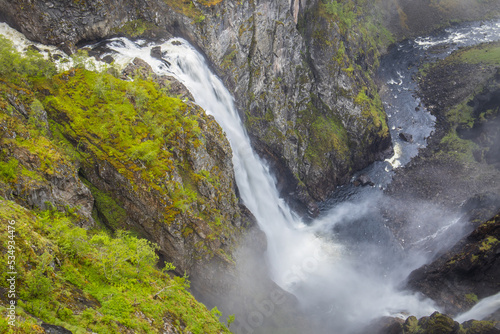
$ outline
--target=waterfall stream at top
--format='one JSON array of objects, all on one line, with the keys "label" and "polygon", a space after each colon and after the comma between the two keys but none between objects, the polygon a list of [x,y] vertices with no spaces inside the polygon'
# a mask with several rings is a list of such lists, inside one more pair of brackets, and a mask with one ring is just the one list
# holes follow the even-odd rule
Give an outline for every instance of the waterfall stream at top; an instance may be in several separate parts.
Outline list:
[{"label": "waterfall stream at top", "polygon": [[[158,44],[116,38],[99,43],[113,55],[117,63],[126,63],[137,57],[146,61],[157,74],[173,75],[188,88],[197,103],[221,125],[231,143],[236,181],[243,202],[255,216],[268,241],[267,260],[273,280],[283,288],[296,296],[304,308],[328,328],[344,333],[356,329],[353,324],[387,315],[404,317],[409,314],[419,317],[430,314],[436,309],[433,302],[413,293],[397,288],[411,271],[429,261],[429,256],[420,252],[406,253],[385,226],[384,219],[376,207],[377,199],[383,196],[381,189],[390,181],[390,169],[407,162],[418,153],[418,148],[425,145],[426,138],[432,130],[434,120],[424,109],[415,114],[419,101],[411,96],[415,86],[411,79],[413,69],[406,63],[384,65],[380,76],[387,84],[385,103],[394,139],[402,129],[413,135],[414,143],[404,143],[396,139],[395,143],[397,155],[389,161],[376,163],[366,171],[378,185],[372,189],[362,190],[347,186],[327,205],[321,217],[306,225],[297,217],[280,197],[269,168],[254,152],[230,93],[219,79],[210,70],[202,56],[184,40],[178,38],[172,39],[160,45],[163,52],[162,59],[150,57],[151,49]],[[448,31],[448,37],[438,36],[408,42],[408,46],[400,45],[397,51],[404,55],[408,53],[405,48],[414,49],[423,54],[428,46],[442,43],[451,43],[453,47],[465,45],[458,41],[467,39],[464,34],[456,31]],[[433,235],[427,235],[422,238],[422,243],[433,242],[437,244],[443,241],[442,235],[448,235],[455,227],[456,217],[446,217]],[[397,99],[408,105],[406,110],[395,108]],[[478,29],[483,40],[488,40],[485,28]],[[449,241],[456,241],[460,235],[457,231]],[[500,30],[499,23],[492,23],[495,32]],[[478,43],[471,34],[470,43]],[[457,33],[454,39],[450,36]]]}]

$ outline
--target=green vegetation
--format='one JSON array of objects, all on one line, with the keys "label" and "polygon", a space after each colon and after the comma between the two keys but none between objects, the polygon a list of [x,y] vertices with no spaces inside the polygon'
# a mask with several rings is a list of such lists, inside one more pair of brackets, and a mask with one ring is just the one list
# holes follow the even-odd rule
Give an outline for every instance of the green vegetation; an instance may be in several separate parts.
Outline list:
[{"label": "green vegetation", "polygon": [[11,41],[0,35],[0,76],[7,77],[14,83],[18,83],[22,80],[29,80],[35,82],[42,78],[48,78],[56,73],[56,69],[53,63],[45,61],[41,55],[37,52],[29,49],[24,57],[20,57],[18,53],[14,52],[14,48]]},{"label": "green vegetation", "polygon": [[354,37],[358,32],[363,43],[367,44],[367,50],[359,50],[359,52],[374,52],[378,54],[378,50],[382,50],[391,44],[396,40],[384,25],[383,18],[383,14],[377,5],[378,1],[356,0],[324,0],[320,3],[319,14],[335,22],[338,26],[339,32],[351,42],[358,37]]},{"label": "green vegetation", "polygon": [[418,320],[415,316],[410,316],[406,321],[402,327],[402,333],[407,334],[443,333],[471,334],[478,333],[486,333],[495,327],[495,323],[490,321],[471,321],[461,325],[455,323],[453,319],[446,315],[435,312],[429,317],[424,317]]},{"label": "green vegetation", "polygon": [[136,37],[141,35],[145,33],[146,31],[155,29],[156,27],[155,25],[149,22],[142,20],[133,20],[127,22],[120,27],[116,29],[115,28],[115,32],[124,34],[132,37]]},{"label": "green vegetation", "polygon": [[[309,133],[308,144],[305,154],[308,160],[319,166],[327,167],[325,164],[331,163],[331,159],[325,157],[325,155],[336,151],[340,158],[345,158],[349,156],[349,142],[346,130],[340,120],[332,113],[328,116],[323,116],[313,102],[310,102],[307,109],[300,112],[297,124],[299,131],[303,131],[307,129]],[[317,102],[319,101],[315,96],[311,96],[313,101]]]},{"label": "green vegetation", "polygon": [[[340,94],[353,98],[356,105],[360,107],[361,113],[359,120],[367,131],[381,137],[389,136],[389,131],[386,120],[386,115],[376,86],[373,80],[373,73],[378,66],[381,51],[394,42],[394,38],[384,26],[383,21],[383,15],[378,9],[376,3],[363,0],[345,0],[341,1],[325,0],[319,3],[316,15],[325,18],[337,30],[340,37],[328,38],[324,31],[315,31],[314,36],[320,44],[336,50],[331,63],[332,75],[337,76],[342,72],[354,81],[360,89],[354,92],[340,92]],[[364,64],[364,70],[360,64]]]},{"label": "green vegetation", "polygon": [[[149,242],[121,229],[130,227],[126,209],[121,200],[125,196],[139,196],[152,193],[159,199],[159,224],[170,224],[175,220],[180,228],[195,230],[202,225],[207,238],[201,239],[186,238],[186,247],[191,247],[198,252],[195,256],[216,256],[229,258],[220,247],[219,237],[227,241],[233,230],[231,219],[217,209],[219,202],[236,204],[233,193],[225,194],[221,188],[221,173],[217,168],[195,172],[189,163],[189,154],[202,146],[205,139],[198,124],[211,124],[201,110],[170,96],[168,90],[149,80],[138,78],[130,82],[121,80],[106,72],[93,72],[82,68],[87,61],[84,54],[77,55],[76,68],[58,74],[55,67],[36,53],[30,52],[24,57],[15,52],[10,42],[0,36],[0,197],[0,218],[4,221],[16,219],[16,269],[18,273],[18,326],[15,333],[41,333],[40,320],[67,328],[75,333],[114,333],[119,332],[156,333],[170,327],[182,333],[223,333],[228,331],[219,320],[187,292],[189,285],[188,276],[171,278],[166,272],[175,269],[170,263],[163,272],[156,267],[158,246]],[[79,173],[84,169],[88,171],[96,170],[96,166],[105,166],[120,176],[120,188],[104,189],[102,185],[83,180],[91,191],[95,201],[93,217],[108,229],[87,230],[75,226],[86,222],[78,208],[48,202],[35,209],[28,199],[36,191],[50,191],[54,180],[80,182]],[[5,255],[8,249],[7,239],[0,238],[0,252]],[[7,298],[2,293],[0,311],[6,315]],[[210,190],[213,199],[198,193],[201,185]],[[0,331],[4,332],[8,325],[1,316]],[[223,137],[222,131],[218,128],[209,135]],[[3,277],[7,271],[5,260],[0,269]],[[182,226],[186,221],[195,221],[196,225]],[[0,286],[5,287],[7,283],[4,276]]]},{"label": "green vegetation", "polygon": [[476,304],[479,300],[476,294],[472,293],[468,294],[465,295],[466,300],[467,300],[472,304]]},{"label": "green vegetation", "polygon": [[[444,112],[449,127],[448,131],[441,140],[441,145],[442,153],[457,160],[472,163],[478,159],[474,157],[474,152],[479,152],[485,149],[473,140],[465,139],[460,136],[460,131],[465,131],[470,130],[491,119],[498,116],[498,108],[485,110],[476,110],[472,102],[476,96],[483,94],[488,95],[488,91],[493,91],[499,87],[493,82],[488,82],[500,66],[500,42],[482,44],[474,47],[464,48],[455,52],[444,60],[439,61],[433,64],[428,64],[420,69],[420,75],[424,78],[432,74],[435,69],[441,67],[446,67],[448,72],[452,73],[457,76],[461,75],[459,68],[462,66],[474,66],[474,77],[467,79],[475,83],[469,95],[461,101]],[[457,78],[458,82],[464,78]]]},{"label": "green vegetation", "polygon": [[500,43],[496,42],[498,43],[483,44],[477,47],[463,49],[456,53],[451,57],[452,61],[460,61],[465,62],[471,64],[494,65],[500,64]]},{"label": "green vegetation", "polygon": [[361,106],[363,119],[365,119],[367,123],[366,128],[372,128],[377,131],[380,136],[384,136],[388,135],[389,129],[386,120],[386,115],[379,95],[377,94],[372,98],[368,97],[366,93],[369,90],[364,86],[360,91],[356,97],[354,101],[357,105]]},{"label": "green vegetation", "polygon": [[[216,315],[197,302],[186,290],[190,285],[185,277],[171,277],[156,268],[157,256],[155,252],[157,246],[144,239],[139,239],[119,230],[113,238],[101,231],[90,231],[74,226],[79,217],[70,213],[62,213],[53,209],[42,211],[30,211],[10,201],[0,199],[0,216],[2,221],[15,220],[16,263],[18,295],[18,333],[32,333],[40,331],[35,316],[49,323],[65,327],[75,333],[85,333],[89,330],[99,333],[116,333],[127,329],[139,333],[158,333],[165,327],[165,321],[182,333],[225,333],[229,332],[218,320]],[[2,275],[1,285],[6,288],[7,263],[0,263]],[[6,255],[8,247],[7,239],[2,238],[0,252]],[[0,306],[2,314],[6,310],[4,306]],[[6,306],[7,300],[2,300],[2,304]],[[173,269],[170,263],[167,269]]]},{"label": "green vegetation", "polygon": [[500,241],[496,238],[492,236],[489,236],[485,239],[487,240],[484,240],[479,248],[480,251],[485,252],[489,251],[493,246],[497,245]]}]

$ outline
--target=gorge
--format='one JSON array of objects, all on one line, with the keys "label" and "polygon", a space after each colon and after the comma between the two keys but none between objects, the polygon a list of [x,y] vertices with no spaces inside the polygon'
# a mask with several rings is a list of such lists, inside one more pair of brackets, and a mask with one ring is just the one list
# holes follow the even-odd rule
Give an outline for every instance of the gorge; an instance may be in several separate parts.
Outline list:
[{"label": "gorge", "polygon": [[[459,47],[498,39],[500,27],[498,20],[459,26],[430,37],[409,40],[390,49],[377,66],[379,55],[355,54],[356,46],[365,51],[366,41],[346,38],[331,45],[305,27],[302,32],[304,39],[295,32],[285,38],[280,32],[309,17],[314,10],[291,14],[282,3],[249,3],[237,15],[247,15],[248,5],[284,16],[284,22],[275,22],[272,42],[259,31],[258,14],[246,21],[250,34],[245,46],[246,28],[239,28],[238,46],[227,42],[236,36],[209,37],[222,45],[206,47],[198,31],[183,31],[189,23],[161,34],[153,28],[154,42],[143,36],[138,40],[122,37],[107,39],[104,32],[97,43],[78,45],[97,59],[112,59],[123,80],[132,78],[141,85],[122,87],[117,78],[92,76],[75,61],[73,69],[43,83],[19,89],[34,92],[35,100],[26,102],[7,89],[3,99],[11,106],[4,119],[26,110],[27,118],[46,123],[57,146],[64,142],[72,153],[66,159],[70,176],[83,206],[50,191],[34,196],[22,176],[5,176],[13,159],[33,172],[33,155],[12,144],[18,130],[4,133],[3,196],[7,216],[20,209],[5,201],[15,199],[21,206],[51,211],[46,200],[65,213],[64,205],[77,208],[79,225],[104,224],[112,233],[124,228],[157,243],[161,258],[174,264],[166,267],[179,281],[187,271],[191,277],[193,294],[210,307],[217,306],[225,316],[237,315],[229,328],[237,333],[305,332],[324,333],[359,333],[368,331],[412,333],[424,328],[433,333],[433,323],[445,323],[458,332],[452,319],[435,313],[422,323],[414,318],[428,316],[436,310],[456,315],[472,307],[473,301],[495,293],[497,234],[498,174],[489,171],[490,179],[451,196],[439,192],[423,195],[425,177],[409,179],[422,168],[432,170],[432,154],[442,149],[436,142],[449,129],[433,128],[434,118],[424,108],[429,105],[439,124],[445,124],[429,93],[419,99],[413,77],[426,75],[416,67],[427,68],[417,57],[407,63],[394,59],[414,48],[428,61],[451,54],[445,46]],[[462,269],[463,250],[472,245],[461,238],[474,236],[480,242],[472,257],[484,257],[491,287],[479,292],[457,285],[457,295],[452,297],[439,286],[439,260]],[[107,117],[80,100],[82,82],[91,93],[84,100],[96,94],[111,116],[134,125],[145,123],[148,130],[131,130],[130,137],[139,134],[138,147],[113,149],[126,136],[112,128],[109,142],[95,127]],[[485,74],[493,69],[483,63],[482,92],[470,100],[479,105],[484,101],[490,111],[481,117],[494,122],[499,105],[495,104],[495,76]],[[165,129],[150,110],[169,110],[165,104],[153,104],[164,93],[181,99],[161,103],[179,104],[172,109],[183,114],[176,123],[181,132]],[[213,331],[193,325],[182,312],[163,317],[163,329],[168,333]],[[212,19],[222,26],[231,2],[209,5],[213,16],[196,21],[205,34],[216,34],[217,28],[207,28]],[[456,318],[462,321],[489,316],[497,310],[498,297],[494,296],[478,303],[476,308]],[[113,90],[123,91],[122,101],[130,101],[138,114],[124,113],[110,100]],[[462,332],[495,333],[494,322],[462,324]],[[484,148],[476,163],[491,164],[486,158],[496,135],[494,130],[481,136]],[[141,331],[137,325],[110,318],[115,327],[102,327],[111,332]],[[42,315],[25,300],[42,300],[34,294],[23,295],[26,310],[45,321],[62,317]],[[109,306],[110,294],[103,298],[91,292],[97,302],[90,309],[101,307],[106,316],[116,317]],[[143,306],[131,310],[122,318],[152,319]],[[299,60],[291,45],[301,40],[309,55]],[[73,99],[86,112],[83,123],[67,102]],[[332,65],[326,59],[343,47],[346,54]],[[355,187],[359,176],[368,176],[374,186]],[[328,31],[328,24],[323,16],[313,23]],[[193,47],[183,38],[171,38],[172,33],[200,43]],[[83,312],[69,305],[70,312],[78,319]],[[157,170],[158,161],[173,167]],[[107,322],[94,315],[93,325]],[[381,100],[373,83],[379,80]],[[46,170],[41,178],[54,182]],[[335,66],[330,75],[323,66]],[[154,81],[154,89],[141,82]],[[437,289],[444,293],[434,302]],[[394,157],[388,150],[393,139]],[[119,302],[129,305],[129,295]],[[34,216],[44,217],[46,213],[35,211]],[[402,68],[392,71],[393,62]],[[47,268],[41,276],[51,277]],[[262,53],[273,54],[271,61]],[[444,196],[438,202],[431,196]],[[223,80],[211,71],[214,67]],[[46,116],[34,116],[37,110]],[[165,136],[165,144],[156,144]],[[53,261],[54,268],[64,267]],[[356,56],[355,65],[348,63]]]}]

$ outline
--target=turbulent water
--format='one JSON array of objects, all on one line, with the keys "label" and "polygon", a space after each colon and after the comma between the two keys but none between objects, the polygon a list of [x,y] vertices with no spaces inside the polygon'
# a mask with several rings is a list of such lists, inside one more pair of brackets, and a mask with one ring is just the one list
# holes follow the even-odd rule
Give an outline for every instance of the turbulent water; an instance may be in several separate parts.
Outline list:
[{"label": "turbulent water", "polygon": [[[376,163],[362,173],[369,174],[377,186],[365,188],[341,187],[324,207],[321,217],[306,226],[290,209],[280,197],[268,167],[254,152],[230,94],[221,81],[210,70],[202,56],[184,40],[176,38],[160,44],[163,52],[163,59],[150,57],[151,49],[158,44],[141,41],[132,41],[122,38],[109,40],[93,46],[112,54],[117,63],[125,64],[137,56],[148,62],[156,73],[173,75],[189,89],[197,103],[217,120],[224,130],[231,144],[236,180],[243,201],[257,219],[268,240],[267,261],[274,281],[282,287],[296,296],[311,318],[330,332],[347,333],[358,329],[372,319],[386,315],[405,317],[410,314],[418,317],[431,314],[436,308],[431,301],[399,288],[409,273],[430,259],[428,254],[418,251],[407,252],[385,226],[385,220],[376,206],[383,195],[382,190],[391,180],[391,170],[407,163],[425,143],[433,128],[434,119],[413,95],[416,87],[412,77],[419,62],[435,57],[443,57],[459,46],[500,37],[500,22],[491,22],[483,25],[471,25],[446,31],[442,34],[406,42],[396,47],[383,59],[379,78],[386,83],[383,95],[395,148],[395,156],[387,161]],[[439,244],[445,239],[454,241],[460,234],[449,235],[455,228],[456,217],[448,217],[431,233],[423,236],[419,242]],[[459,320],[466,320],[470,317],[482,317],[496,307],[499,299],[498,295],[480,303],[471,312],[460,316]],[[398,136],[401,131],[413,134],[414,143],[402,142]]]}]

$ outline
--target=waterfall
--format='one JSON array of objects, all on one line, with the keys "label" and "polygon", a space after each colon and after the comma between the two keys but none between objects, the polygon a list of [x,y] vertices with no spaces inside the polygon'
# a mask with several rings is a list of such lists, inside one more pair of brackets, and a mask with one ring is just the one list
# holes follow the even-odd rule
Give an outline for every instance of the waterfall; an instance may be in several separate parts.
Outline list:
[{"label": "waterfall", "polygon": [[459,315],[455,318],[456,321],[461,323],[470,319],[480,320],[484,319],[498,310],[500,310],[500,293],[496,293],[498,294],[483,299],[478,302],[473,308],[466,312]]},{"label": "waterfall", "polygon": [[[210,71],[203,57],[184,40],[177,38],[162,43],[163,59],[152,58],[149,53],[154,45],[118,38],[108,41],[106,47],[117,53],[112,55],[118,63],[127,63],[137,56],[150,64],[156,73],[174,76],[188,88],[195,100],[208,114],[213,115],[225,132],[233,151],[233,161],[236,181],[243,202],[256,218],[261,229],[265,232],[268,241],[267,260],[273,280],[284,289],[296,295],[304,307],[333,322],[328,326],[336,326],[346,330],[348,324],[357,323],[384,315],[396,315],[405,313],[424,316],[431,313],[436,309],[429,300],[424,300],[415,294],[400,291],[394,287],[400,282],[383,274],[377,261],[367,267],[357,261],[341,242],[331,239],[329,229],[335,224],[363,213],[363,202],[359,206],[351,203],[332,211],[309,226],[303,223],[279,196],[274,180],[267,166],[254,152],[231,95],[219,78]],[[386,256],[376,253],[379,258]]]},{"label": "waterfall", "polygon": [[292,258],[297,258],[297,248],[290,246],[311,242],[309,237],[299,231],[307,228],[296,216],[279,196],[274,180],[267,165],[256,155],[251,146],[250,141],[233,101],[232,97],[219,78],[210,71],[202,56],[197,52],[185,41],[181,39],[173,39],[161,45],[164,54],[161,60],[150,56],[150,51],[153,46],[143,46],[120,37],[109,42],[106,46],[119,54],[112,55],[120,62],[127,62],[135,57],[139,57],[149,63],[157,74],[173,75],[188,88],[195,100],[206,112],[214,117],[224,130],[232,148],[233,154],[232,160],[234,166],[236,182],[243,202],[256,218],[260,227],[266,234],[268,241],[268,258],[273,278],[277,283],[286,288],[283,274],[292,264],[285,260],[282,255],[284,250]]}]

